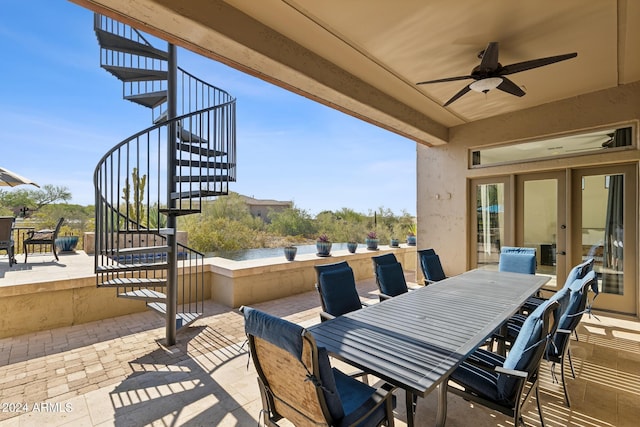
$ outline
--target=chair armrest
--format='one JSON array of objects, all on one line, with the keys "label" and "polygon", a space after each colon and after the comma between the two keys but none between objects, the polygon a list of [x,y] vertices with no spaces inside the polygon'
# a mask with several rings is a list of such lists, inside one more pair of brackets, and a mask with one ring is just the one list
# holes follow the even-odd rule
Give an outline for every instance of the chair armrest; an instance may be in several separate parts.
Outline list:
[{"label": "chair armrest", "polygon": [[512,376],[518,377],[523,379],[527,379],[529,377],[528,376],[527,372],[509,369],[506,369],[500,366],[496,366],[498,367],[495,367],[495,372]]},{"label": "chair armrest", "polygon": [[421,285],[415,284],[415,286],[411,286],[407,285],[407,287],[409,291],[413,291],[421,288],[425,286],[423,285]]},{"label": "chair armrest", "polygon": [[370,304],[366,302],[360,301],[361,305],[364,307],[368,307]]},{"label": "chair armrest", "polygon": [[495,366],[484,363],[481,361],[468,358],[464,361],[474,366],[487,371],[491,371],[499,373],[526,379],[528,376],[527,372],[509,369],[506,369],[501,366]]},{"label": "chair armrest", "polygon": [[560,333],[569,335],[573,332],[571,330],[563,329],[556,329],[556,333]]},{"label": "chair armrest", "polygon": [[321,311],[320,313],[321,321],[330,320],[335,318],[336,317],[324,311]]},{"label": "chair armrest", "polygon": [[385,294],[381,292],[380,291],[379,296],[380,301],[385,301],[393,298],[392,296]]}]

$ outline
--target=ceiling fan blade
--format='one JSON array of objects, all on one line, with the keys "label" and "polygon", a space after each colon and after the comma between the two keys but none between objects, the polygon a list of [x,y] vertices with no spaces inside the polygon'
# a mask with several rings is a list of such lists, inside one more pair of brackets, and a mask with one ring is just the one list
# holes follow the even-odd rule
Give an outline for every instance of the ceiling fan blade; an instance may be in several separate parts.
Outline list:
[{"label": "ceiling fan blade", "polygon": [[427,84],[436,83],[447,82],[463,80],[475,78],[473,77],[469,75],[470,76],[461,76],[445,78],[427,81],[420,82],[416,83],[416,85]]},{"label": "ceiling fan blade", "polygon": [[510,94],[520,97],[524,96],[525,92],[518,86],[513,82],[504,76],[500,76],[503,80],[501,84],[497,86],[497,89],[501,90]]},{"label": "ceiling fan blade", "polygon": [[543,58],[511,64],[503,67],[500,71],[500,75],[506,75],[520,72],[544,66],[569,59],[573,58],[577,56],[577,52],[561,55]]},{"label": "ceiling fan blade", "polygon": [[482,53],[482,58],[478,70],[481,73],[488,73],[494,71],[498,68],[498,59],[499,49],[498,42],[490,42],[487,47]]},{"label": "ceiling fan blade", "polygon": [[443,105],[446,107],[448,106],[455,101],[471,90],[469,86],[470,85],[467,85],[457,93]]}]

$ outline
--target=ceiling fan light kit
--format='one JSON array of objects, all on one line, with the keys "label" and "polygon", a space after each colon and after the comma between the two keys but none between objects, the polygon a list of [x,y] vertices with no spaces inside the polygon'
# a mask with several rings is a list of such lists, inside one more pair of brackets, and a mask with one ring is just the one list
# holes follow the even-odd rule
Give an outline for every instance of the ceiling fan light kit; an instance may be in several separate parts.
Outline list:
[{"label": "ceiling fan light kit", "polygon": [[416,83],[417,85],[448,82],[471,79],[476,80],[464,87],[444,104],[445,108],[471,90],[482,93],[487,93],[493,89],[497,89],[515,96],[522,97],[525,93],[522,88],[504,76],[552,64],[558,62],[577,57],[577,52],[555,56],[536,59],[508,65],[504,66],[498,62],[498,42],[490,42],[485,50],[478,55],[481,59],[480,65],[476,66],[469,75],[445,78],[420,82]]},{"label": "ceiling fan light kit", "polygon": [[503,81],[503,79],[499,77],[490,77],[484,79],[478,80],[470,84],[469,87],[472,90],[477,92],[486,93],[490,90],[494,89],[500,85]]}]

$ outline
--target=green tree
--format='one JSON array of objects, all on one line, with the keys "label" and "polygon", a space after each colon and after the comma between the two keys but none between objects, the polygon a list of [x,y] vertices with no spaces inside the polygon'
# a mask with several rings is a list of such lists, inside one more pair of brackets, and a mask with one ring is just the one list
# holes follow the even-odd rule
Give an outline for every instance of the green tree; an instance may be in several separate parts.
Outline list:
[{"label": "green tree", "polygon": [[43,207],[56,202],[65,202],[71,199],[72,196],[67,187],[47,184],[38,189],[26,189],[22,188],[12,191],[0,190],[0,206],[13,212],[16,216],[26,207],[28,211],[35,212],[39,211]]},{"label": "green tree", "polygon": [[256,247],[256,231],[242,222],[226,218],[216,218],[204,215],[192,215],[184,218],[184,224],[185,228],[188,232],[189,245],[199,251],[206,253],[221,250],[237,250]]},{"label": "green tree", "polygon": [[295,207],[291,207],[282,211],[276,212],[270,212],[268,216],[270,223],[268,230],[272,233],[283,236],[303,236],[311,239],[317,233],[317,229],[311,216],[307,211]]}]

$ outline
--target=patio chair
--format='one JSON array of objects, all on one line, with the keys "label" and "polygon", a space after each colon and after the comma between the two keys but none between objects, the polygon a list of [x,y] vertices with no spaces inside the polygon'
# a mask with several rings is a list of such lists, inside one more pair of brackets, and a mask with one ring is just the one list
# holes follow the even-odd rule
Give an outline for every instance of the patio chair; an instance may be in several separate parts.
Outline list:
[{"label": "patio chair", "polygon": [[14,243],[12,234],[12,230],[14,222],[14,217],[8,216],[2,216],[0,219],[0,250],[5,250],[7,253],[9,261],[9,267],[12,267],[13,263],[15,262],[14,257]]},{"label": "patio chair", "polygon": [[317,278],[316,288],[320,296],[322,310],[320,314],[321,321],[325,321],[361,308],[367,305],[361,301],[357,291],[353,271],[346,261],[343,261],[338,263],[319,265],[314,266],[316,270]]},{"label": "patio chair", "polygon": [[429,255],[425,254],[420,256],[420,264],[423,273],[425,277],[425,285],[431,284],[443,280],[447,278],[444,272],[439,256],[437,254]]},{"label": "patio chair", "polygon": [[393,253],[389,253],[372,257],[376,282],[379,292],[379,300],[383,301],[409,291],[402,267]]},{"label": "patio chair", "polygon": [[597,275],[592,269],[586,274],[584,278],[574,280],[570,287],[570,295],[568,307],[560,318],[557,330],[552,341],[553,345],[549,345],[545,355],[545,359],[552,363],[551,370],[553,380],[558,381],[555,372],[555,365],[559,364],[561,368],[561,378],[567,407],[570,407],[570,399],[566,385],[565,368],[565,358],[568,360],[572,376],[575,380],[575,373],[571,357],[570,346],[570,336],[576,329],[584,313],[589,312],[591,308],[588,302],[588,293],[590,288],[595,293],[594,300],[598,293]]},{"label": "patio chair", "polygon": [[[538,413],[543,427],[544,423],[538,388],[538,374],[539,366],[545,350],[557,326],[557,318],[552,319],[551,315],[559,303],[547,300],[537,308],[526,320],[507,357],[479,348],[461,364],[451,375],[449,381],[458,386],[448,385],[448,391],[460,396],[466,400],[472,401],[512,417],[514,425],[520,425],[522,417],[522,407],[527,401],[532,391],[535,391]],[[531,385],[525,394],[525,386],[528,381]]]},{"label": "patio chair", "polygon": [[[551,372],[553,381],[558,382],[557,376],[555,372],[555,365],[560,363],[561,371],[561,377],[566,405],[570,408],[570,399],[566,385],[565,368],[565,359],[568,360],[572,375],[575,380],[575,373],[571,359],[570,346],[570,335],[574,333],[584,313],[590,311],[588,300],[588,293],[590,289],[598,296],[597,276],[593,270],[584,271],[579,269],[580,266],[589,267],[588,261],[573,268],[578,270],[571,282],[553,295],[548,301],[558,301],[560,305],[554,314],[559,320],[557,329],[544,355],[545,359],[552,363]],[[512,339],[520,333],[521,326],[511,322],[508,326],[508,339]]]},{"label": "patio chair", "polygon": [[[576,278],[584,278],[588,272],[592,271],[594,264],[594,260],[595,259],[591,258],[573,267],[567,277],[562,288],[570,286]],[[540,296],[535,296],[527,299],[527,300],[523,306],[524,312],[530,312],[534,310],[539,305],[547,299]],[[552,290],[546,290],[549,292],[557,292]]]},{"label": "patio chair", "polygon": [[[540,297],[530,297],[525,304],[521,312],[514,315],[508,320],[507,325],[506,336],[501,336],[496,332],[492,338],[493,341],[498,340],[503,340],[506,344],[514,342],[521,328],[529,313],[533,312],[538,306],[548,300],[558,301],[560,305],[555,314],[559,319],[568,307],[570,292],[570,286],[578,279],[582,279],[593,269],[593,259],[584,262],[573,267],[569,274],[562,288],[554,293],[550,299],[544,299]],[[577,339],[577,333],[574,328],[574,333]]]},{"label": "patio chair", "polygon": [[394,409],[393,388],[374,388],[330,366],[328,354],[325,348],[317,346],[312,334],[300,326],[249,307],[241,307],[245,322],[245,331],[248,338],[251,357],[258,375],[258,383],[261,395],[263,420],[265,426],[279,426],[278,421],[284,418],[295,425],[340,426],[372,427],[381,425],[394,426],[393,409]]},{"label": "patio chair", "polygon": [[534,248],[512,247],[504,246],[501,250],[499,261],[499,271],[504,272],[511,272],[527,274],[535,274],[537,265],[536,255],[536,251]]},{"label": "patio chair", "polygon": [[28,246],[41,245],[50,246],[56,261],[59,260],[56,250],[55,241],[57,237],[64,219],[65,218],[60,218],[57,223],[54,230],[50,230],[28,231],[27,236],[23,242],[25,258],[24,262],[27,263],[28,251]]}]

